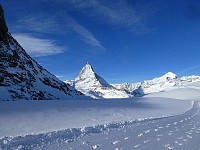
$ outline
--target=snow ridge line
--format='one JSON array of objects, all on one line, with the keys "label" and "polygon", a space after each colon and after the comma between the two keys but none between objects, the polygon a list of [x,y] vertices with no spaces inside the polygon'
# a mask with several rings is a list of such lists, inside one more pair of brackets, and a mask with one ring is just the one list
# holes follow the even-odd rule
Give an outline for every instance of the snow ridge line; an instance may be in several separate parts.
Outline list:
[{"label": "snow ridge line", "polygon": [[119,128],[124,128],[124,126],[148,121],[157,120],[163,119],[171,117],[176,117],[182,115],[184,115],[188,113],[193,112],[193,110],[199,109],[199,102],[195,101],[197,102],[193,102],[193,107],[188,110],[185,112],[180,114],[168,116],[164,116],[157,118],[148,118],[125,121],[114,123],[107,124],[94,126],[89,127],[77,128],[66,129],[64,130],[51,132],[47,133],[43,133],[35,135],[33,134],[20,136],[12,137],[5,137],[1,139],[0,140],[0,149],[5,150],[14,150],[19,149],[17,150],[31,149],[35,148],[44,149],[46,145],[57,144],[59,145],[65,143],[72,142],[78,138],[95,133],[101,133],[105,131],[113,130]]}]

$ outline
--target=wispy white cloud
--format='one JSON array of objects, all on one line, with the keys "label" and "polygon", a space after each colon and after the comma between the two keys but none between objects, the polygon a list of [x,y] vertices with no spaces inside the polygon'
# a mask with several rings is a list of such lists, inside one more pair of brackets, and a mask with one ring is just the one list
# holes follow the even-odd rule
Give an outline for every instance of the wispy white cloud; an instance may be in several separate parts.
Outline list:
[{"label": "wispy white cloud", "polygon": [[69,15],[68,16],[67,14],[69,23],[68,25],[70,28],[82,37],[82,40],[91,45],[95,47],[97,47],[101,49],[105,49],[101,44],[99,40],[97,40],[93,34],[87,29],[83,26],[76,21],[78,20],[76,20]]},{"label": "wispy white cloud", "polygon": [[195,69],[200,68],[200,65],[196,65],[191,67],[190,67],[183,70],[177,73],[177,74],[181,74]]},{"label": "wispy white cloud", "polygon": [[81,39],[81,40],[90,45],[101,49],[105,49],[101,44],[99,40],[86,28],[82,25],[75,19],[66,12],[66,10],[64,10],[60,9],[59,12],[51,15],[43,13],[44,14],[30,15],[20,18],[18,22],[18,25],[15,25],[13,28],[14,31],[24,30],[41,33],[56,34],[67,34],[67,32],[72,31],[79,35]]},{"label": "wispy white cloud", "polygon": [[71,10],[78,10],[88,15],[89,16],[93,17],[102,21],[102,23],[107,23],[113,25],[118,25],[123,27],[127,27],[132,30],[136,32],[146,32],[149,30],[148,29],[145,25],[144,21],[147,16],[151,14],[155,11],[154,7],[155,3],[152,3],[148,5],[142,5],[144,6],[139,5],[134,8],[131,4],[130,6],[127,1],[117,0],[112,1],[94,0],[64,0],[61,2],[66,2],[68,3]]},{"label": "wispy white cloud", "polygon": [[57,32],[58,31],[57,29],[59,28],[58,24],[60,23],[56,22],[55,17],[54,19],[52,15],[51,17],[43,14],[36,14],[38,15],[33,14],[31,15],[22,16],[18,21],[17,24],[12,27],[12,30],[17,31],[22,29],[24,30],[28,30],[36,32],[45,33]]},{"label": "wispy white cloud", "polygon": [[107,21],[108,22],[114,24],[123,24],[127,26],[130,26],[139,22],[140,22],[140,18],[138,17],[133,9],[124,2],[122,1],[117,1],[110,3],[106,3],[101,1],[95,0],[88,0],[84,1],[80,0],[73,1],[75,0],[69,0],[70,3],[73,4],[74,8],[79,9],[81,9],[87,11],[92,16],[97,16],[101,17]]},{"label": "wispy white cloud", "polygon": [[47,39],[43,39],[26,34],[17,33],[12,35],[14,36],[14,37],[21,45],[26,51],[27,53],[33,57],[40,57],[44,56],[53,55],[57,54],[62,53],[64,52],[63,48],[57,45],[54,41]]}]

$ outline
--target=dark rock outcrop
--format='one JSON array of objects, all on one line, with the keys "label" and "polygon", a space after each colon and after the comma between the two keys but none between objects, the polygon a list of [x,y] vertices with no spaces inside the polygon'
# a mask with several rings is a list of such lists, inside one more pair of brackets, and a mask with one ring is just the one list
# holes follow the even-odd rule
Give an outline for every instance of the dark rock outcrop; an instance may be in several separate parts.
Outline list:
[{"label": "dark rock outcrop", "polygon": [[7,36],[8,32],[8,30],[5,20],[4,16],[4,12],[2,7],[0,4],[0,42],[3,42],[4,44],[8,44]]}]

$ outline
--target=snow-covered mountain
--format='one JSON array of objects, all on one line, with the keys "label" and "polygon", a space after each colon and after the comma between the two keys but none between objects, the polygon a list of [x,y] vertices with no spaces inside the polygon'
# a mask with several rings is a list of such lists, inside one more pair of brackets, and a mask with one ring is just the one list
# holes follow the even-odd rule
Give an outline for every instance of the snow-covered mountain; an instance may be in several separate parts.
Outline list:
[{"label": "snow-covered mountain", "polygon": [[89,63],[86,63],[86,64],[82,69],[76,79],[72,81],[67,80],[65,81],[64,82],[69,84],[73,86],[78,90],[85,94],[85,95],[89,96],[93,98],[125,98],[132,97],[126,90],[118,89],[117,89],[108,83],[101,77],[97,74],[95,73],[92,67]]},{"label": "snow-covered mountain", "polygon": [[137,96],[142,96],[146,94],[158,92],[171,89],[175,87],[179,87],[184,85],[198,81],[200,81],[200,76],[186,76],[179,78],[174,73],[170,72],[167,73],[160,77],[152,79],[153,80],[147,80],[143,82],[131,83],[114,84],[111,86],[117,87],[115,88],[124,90],[122,89],[129,91],[132,95]]},{"label": "snow-covered mountain", "polygon": [[21,99],[32,100],[69,99],[85,97],[82,93],[78,91],[73,87],[63,82],[58,79],[53,75],[46,70],[30,57],[20,45],[12,36],[8,31],[4,17],[4,11],[0,5],[0,100],[17,100]]}]

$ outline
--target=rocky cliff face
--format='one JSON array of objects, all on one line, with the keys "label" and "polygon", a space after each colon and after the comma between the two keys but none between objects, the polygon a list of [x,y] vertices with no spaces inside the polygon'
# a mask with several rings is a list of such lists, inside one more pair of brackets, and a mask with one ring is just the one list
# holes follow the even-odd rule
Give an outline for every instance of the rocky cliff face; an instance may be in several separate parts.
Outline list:
[{"label": "rocky cliff face", "polygon": [[8,30],[7,25],[6,27],[6,23],[4,17],[4,12],[2,7],[0,4],[0,41],[4,43],[4,44],[8,44],[7,36]]},{"label": "rocky cliff face", "polygon": [[20,45],[12,36],[8,31],[5,21],[2,7],[0,7],[0,47],[0,100],[17,100],[21,99],[32,100],[44,100],[63,99],[67,99],[84,98],[83,94],[67,84],[66,84],[58,79],[41,66],[33,59],[32,59]]}]

